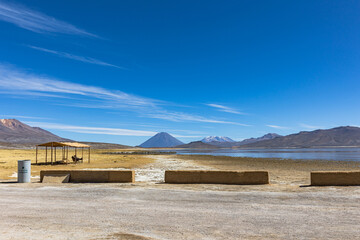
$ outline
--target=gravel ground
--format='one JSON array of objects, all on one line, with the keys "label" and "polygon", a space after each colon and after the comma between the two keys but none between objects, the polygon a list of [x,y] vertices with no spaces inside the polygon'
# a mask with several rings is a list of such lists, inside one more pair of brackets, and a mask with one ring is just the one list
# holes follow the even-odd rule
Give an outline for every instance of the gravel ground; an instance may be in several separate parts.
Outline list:
[{"label": "gravel ground", "polygon": [[51,185],[36,183],[28,184],[4,183],[0,183],[0,239],[360,239],[360,187],[302,187],[289,185],[249,186],[203,185],[178,185],[147,183],[123,184],[75,184]]},{"label": "gravel ground", "polygon": [[[119,239],[139,240],[150,239],[328,239],[360,239],[360,187],[309,187],[309,172],[315,170],[336,170],[359,169],[358,164],[345,162],[297,161],[196,156],[149,156],[149,164],[143,164],[133,168],[136,172],[136,183],[130,184],[44,184],[38,183],[24,184],[10,183],[9,180],[0,181],[0,240],[5,239]],[[201,184],[163,184],[164,171],[169,169],[213,169],[230,170],[270,170],[271,185],[248,186]],[[102,168],[114,168],[110,165]]]}]

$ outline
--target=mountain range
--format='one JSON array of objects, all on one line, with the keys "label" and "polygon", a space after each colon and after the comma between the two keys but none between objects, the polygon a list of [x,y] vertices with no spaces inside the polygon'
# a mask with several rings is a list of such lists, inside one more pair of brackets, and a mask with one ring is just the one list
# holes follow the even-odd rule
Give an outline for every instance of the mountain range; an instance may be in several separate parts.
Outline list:
[{"label": "mountain range", "polygon": [[[338,127],[330,129],[309,131],[303,131],[295,134],[291,134],[286,136],[282,136],[274,133],[270,133],[258,138],[251,138],[236,142],[227,137],[215,136],[206,137],[200,141],[197,141],[186,144],[175,145],[175,141],[172,145],[177,148],[196,148],[200,149],[219,148],[297,148],[320,147],[325,147],[346,146],[351,147],[356,146],[360,146],[360,128],[358,127],[344,126],[346,127]],[[156,146],[161,147],[161,143]]]},{"label": "mountain range", "polygon": [[360,146],[360,127],[345,126],[328,129],[324,130],[304,131],[295,134],[291,134],[286,136],[279,137],[269,140],[246,144],[238,147],[255,148],[297,148],[320,147],[324,147],[347,146],[349,147],[354,146]]},{"label": "mountain range", "polygon": [[[185,144],[168,133],[162,132],[155,135],[140,145],[140,147],[149,148],[154,147],[158,148],[167,147],[198,148],[202,148],[206,149],[213,148],[297,148],[320,147],[336,147],[345,146],[349,147],[360,146],[360,128],[351,126],[343,126],[330,129],[309,131],[305,131],[285,136],[281,136],[274,133],[270,133],[258,138],[251,138],[240,141],[235,141],[227,137],[215,136],[210,136],[198,141]],[[45,142],[56,141],[71,141],[73,140],[63,138],[38,127],[32,127],[15,119],[0,119],[0,147],[24,146],[28,147],[32,147],[36,144]],[[99,148],[121,148],[130,147],[125,145],[102,143],[89,143],[89,145],[93,145]]]},{"label": "mountain range", "polygon": [[230,138],[221,136],[211,136],[207,137],[202,140],[201,141],[205,143],[213,145],[224,148],[230,148],[239,146],[256,142],[273,139],[280,136],[282,136],[275,133],[269,133],[261,137],[255,138],[251,138],[240,141],[235,141]]},{"label": "mountain range", "polygon": [[274,133],[270,133],[258,138],[252,138],[246,139],[242,141],[235,141],[228,137],[222,136],[209,136],[204,138],[200,141],[196,141],[185,144],[180,141],[169,134],[164,132],[161,132],[152,137],[140,145],[139,147],[149,148],[156,147],[158,148],[163,147],[189,148],[205,149],[224,148],[230,148],[239,146],[244,145],[250,143],[272,139],[281,136]]}]

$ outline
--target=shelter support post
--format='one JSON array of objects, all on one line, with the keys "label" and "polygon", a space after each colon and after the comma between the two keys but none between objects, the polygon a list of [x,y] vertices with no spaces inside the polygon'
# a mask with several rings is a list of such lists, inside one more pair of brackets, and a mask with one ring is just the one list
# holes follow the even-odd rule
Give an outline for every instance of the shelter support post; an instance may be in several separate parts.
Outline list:
[{"label": "shelter support post", "polygon": [[36,146],[36,165],[38,162],[38,146]]}]

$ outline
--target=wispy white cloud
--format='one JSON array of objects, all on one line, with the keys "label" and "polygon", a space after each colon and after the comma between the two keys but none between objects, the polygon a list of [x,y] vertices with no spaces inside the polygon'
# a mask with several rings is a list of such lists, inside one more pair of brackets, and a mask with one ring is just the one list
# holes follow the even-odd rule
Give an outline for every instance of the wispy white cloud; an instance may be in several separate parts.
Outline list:
[{"label": "wispy white cloud", "polygon": [[96,134],[112,135],[131,136],[152,136],[158,132],[151,131],[133,130],[128,129],[112,128],[89,127],[62,124],[43,122],[24,122],[29,125],[48,129],[65,131],[77,133]]},{"label": "wispy white cloud", "polygon": [[23,119],[52,119],[50,118],[38,117],[30,116],[14,115],[0,115],[0,117],[6,118],[10,118]]},{"label": "wispy white cloud", "polygon": [[62,81],[42,76],[39,76],[23,72],[8,66],[0,65],[0,89],[4,89],[17,92],[22,91],[26,93],[37,94],[40,96],[44,94],[72,95],[76,95],[84,97],[90,97],[103,100],[110,101],[115,104],[130,106],[143,106],[141,107],[150,106],[154,106],[161,101],[155,100],[136,96],[119,91],[113,91],[98,87]]},{"label": "wispy white cloud", "polygon": [[8,22],[18,26],[19,27],[38,33],[59,33],[63,34],[83,36],[92,37],[99,37],[96,35],[88,32],[69,23],[59,20],[47,15],[37,11],[31,9],[19,4],[10,3],[6,1],[0,1],[0,20]]},{"label": "wispy white cloud", "polygon": [[271,128],[279,129],[283,130],[290,129],[289,127],[280,126],[276,125],[265,125]]},{"label": "wispy white cloud", "polygon": [[176,122],[195,122],[206,123],[229,124],[248,127],[248,124],[241,123],[208,117],[199,116],[194,114],[166,110],[164,106],[169,104],[163,101],[137,96],[120,91],[114,90],[110,90],[99,87],[57,80],[49,77],[30,74],[7,65],[0,64],[0,93],[4,92],[6,94],[13,96],[25,95],[33,97],[52,98],[57,100],[51,104],[75,107],[105,109],[133,111],[143,117],[166,120]]},{"label": "wispy white cloud", "polygon": [[[26,121],[25,123],[32,126],[48,129],[64,131],[76,133],[93,134],[109,135],[124,136],[152,136],[156,134],[158,133],[155,131],[134,130],[130,129],[114,128],[92,127],[84,126],[79,126],[62,124],[45,122],[36,122]],[[188,136],[184,135],[170,134],[176,137],[189,138],[196,137],[200,137],[198,136]]]},{"label": "wispy white cloud", "polygon": [[229,124],[243,126],[249,127],[251,125],[240,123],[228,121],[220,120],[209,118],[207,118],[200,116],[189,114],[178,112],[177,112],[158,111],[158,112],[146,114],[147,117],[160,119],[172,121],[177,122],[181,122],[188,121],[193,122],[214,123]]},{"label": "wispy white cloud", "polygon": [[208,106],[215,108],[219,111],[230,113],[242,115],[245,115],[245,113],[239,111],[233,108],[228,107],[223,105],[218,104],[214,104],[210,103],[212,104],[205,104]]},{"label": "wispy white cloud", "polygon": [[[72,98],[68,96],[63,96],[56,94],[52,94],[37,92],[26,92],[22,90],[5,89],[5,90],[0,90],[0,94],[12,95],[13,98],[17,98],[22,99],[34,97],[33,98],[43,97],[54,98],[64,98],[68,99]],[[0,78],[1,80],[1,76],[0,74]],[[0,88],[1,89],[1,85]]]},{"label": "wispy white cloud", "polygon": [[300,125],[302,128],[311,129],[319,129],[324,127],[318,126],[310,125],[302,123],[300,123]]},{"label": "wispy white cloud", "polygon": [[120,69],[125,69],[127,68],[123,67],[105,62],[100,60],[88,57],[85,57],[72,54],[64,52],[57,51],[39,47],[33,46],[27,46],[29,47],[36,50],[52,54],[65,58],[66,58],[82,62],[98,65],[103,66],[112,67]]}]

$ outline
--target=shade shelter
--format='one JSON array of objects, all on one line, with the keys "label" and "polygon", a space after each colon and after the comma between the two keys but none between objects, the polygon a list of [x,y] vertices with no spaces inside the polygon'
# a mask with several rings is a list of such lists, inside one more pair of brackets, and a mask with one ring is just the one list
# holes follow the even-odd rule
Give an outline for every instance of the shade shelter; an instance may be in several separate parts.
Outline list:
[{"label": "shade shelter", "polygon": [[61,160],[66,163],[69,163],[68,156],[69,158],[69,149],[73,148],[74,149],[75,157],[76,159],[79,148],[81,151],[81,157],[83,160],[84,156],[84,149],[88,150],[88,163],[90,163],[90,146],[88,145],[76,142],[50,142],[46,143],[40,144],[36,146],[36,165],[38,162],[38,151],[39,147],[45,147],[45,163],[49,162],[48,161],[48,148],[50,148],[50,154],[51,164],[52,164],[58,160],[56,160],[57,158],[56,153],[57,148],[61,148],[62,150],[61,152],[62,158]]}]

